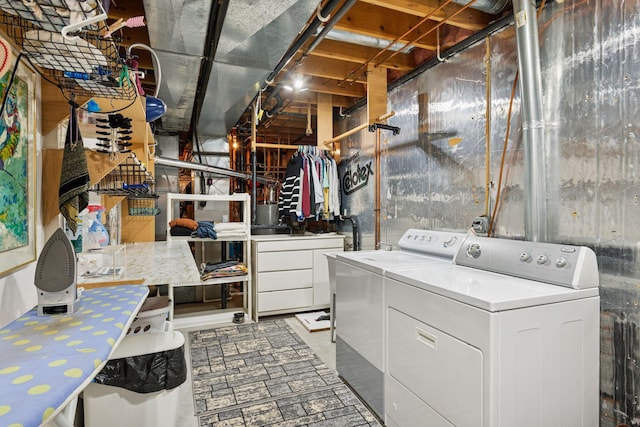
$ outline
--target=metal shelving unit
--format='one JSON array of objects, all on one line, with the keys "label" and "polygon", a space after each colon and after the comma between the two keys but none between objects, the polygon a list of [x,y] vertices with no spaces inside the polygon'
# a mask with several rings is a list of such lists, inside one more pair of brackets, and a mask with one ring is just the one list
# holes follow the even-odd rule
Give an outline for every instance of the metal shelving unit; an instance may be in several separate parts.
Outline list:
[{"label": "metal shelving unit", "polygon": [[119,55],[119,49],[113,39],[100,36],[106,31],[106,14],[99,0],[41,0],[29,2],[23,1],[0,0],[0,24],[22,49],[22,54],[30,63],[38,68],[44,77],[57,85],[68,98],[78,96],[133,100],[137,95],[136,88],[129,78],[127,69]]}]

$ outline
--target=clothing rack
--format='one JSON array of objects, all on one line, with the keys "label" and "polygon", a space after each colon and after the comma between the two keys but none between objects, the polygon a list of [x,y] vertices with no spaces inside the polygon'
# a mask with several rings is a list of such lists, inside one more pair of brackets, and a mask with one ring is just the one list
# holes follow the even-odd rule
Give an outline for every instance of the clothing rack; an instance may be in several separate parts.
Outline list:
[{"label": "clothing rack", "polygon": [[339,180],[338,176],[337,165],[329,151],[321,149],[315,146],[302,145],[297,147],[296,153],[290,158],[288,162],[284,181],[282,185],[278,201],[278,209],[280,217],[289,216],[292,222],[302,222],[310,218],[329,220],[340,216]]},{"label": "clothing rack", "polygon": [[323,142],[327,149],[332,148],[334,143],[337,142],[346,137],[356,133],[372,125],[385,120],[395,115],[394,111],[393,111],[378,117],[371,123],[367,122],[360,125],[335,137]]}]

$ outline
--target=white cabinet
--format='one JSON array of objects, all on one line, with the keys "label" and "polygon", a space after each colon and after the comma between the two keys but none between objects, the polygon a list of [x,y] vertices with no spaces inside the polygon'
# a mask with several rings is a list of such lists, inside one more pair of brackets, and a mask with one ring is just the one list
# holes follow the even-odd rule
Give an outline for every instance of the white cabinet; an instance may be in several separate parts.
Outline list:
[{"label": "white cabinet", "polygon": [[328,266],[324,253],[333,252],[343,252],[344,237],[333,233],[317,235],[312,234],[298,235],[266,235],[252,236],[252,267],[254,288],[253,297],[254,317],[257,321],[258,315],[278,314],[328,308],[330,300],[330,288]]},{"label": "white cabinet", "polygon": [[[174,283],[169,285],[169,295],[173,302],[173,288],[178,287],[210,285],[221,285],[240,282],[244,282],[243,297],[244,312],[250,316],[252,312],[252,298],[251,251],[249,247],[249,242],[251,234],[251,225],[250,196],[245,193],[238,193],[230,195],[206,195],[167,193],[167,220],[171,221],[174,215],[178,212],[176,204],[181,201],[205,202],[214,204],[216,211],[218,206],[228,209],[231,202],[237,202],[241,204],[242,222],[224,224],[233,228],[231,233],[218,232],[217,239],[205,238],[196,238],[188,236],[171,236],[169,227],[167,227],[167,241],[178,240],[184,240],[203,245],[207,242],[242,242],[243,250],[243,262],[249,270],[248,274],[240,276],[220,277],[197,282]],[[231,321],[234,312],[239,310],[233,309],[220,314],[192,316],[186,319],[175,319],[173,323],[179,327],[186,327],[199,325],[211,322]],[[174,315],[172,310],[171,317]]]}]

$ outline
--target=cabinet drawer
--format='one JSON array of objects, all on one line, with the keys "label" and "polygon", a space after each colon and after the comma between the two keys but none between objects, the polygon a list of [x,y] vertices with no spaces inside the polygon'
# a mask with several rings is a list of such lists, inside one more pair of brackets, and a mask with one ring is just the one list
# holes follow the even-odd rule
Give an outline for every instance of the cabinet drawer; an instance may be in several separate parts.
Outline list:
[{"label": "cabinet drawer", "polygon": [[262,292],[258,293],[258,311],[263,312],[298,308],[312,306],[313,302],[313,290],[310,288],[306,289],[300,289],[283,291],[267,292]]},{"label": "cabinet drawer", "polygon": [[292,270],[311,269],[313,266],[313,251],[309,250],[304,251],[289,251],[277,252],[257,253],[257,271],[262,272],[273,271]]},{"label": "cabinet drawer", "polygon": [[330,248],[343,248],[343,237],[338,237],[336,238],[326,238],[304,239],[295,239],[264,242],[258,242],[258,251],[261,252],[288,251],[306,250]]},{"label": "cabinet drawer", "polygon": [[259,292],[287,290],[305,288],[311,288],[313,285],[313,272],[310,268],[306,270],[294,270],[271,272],[262,272],[257,275],[257,288]]}]

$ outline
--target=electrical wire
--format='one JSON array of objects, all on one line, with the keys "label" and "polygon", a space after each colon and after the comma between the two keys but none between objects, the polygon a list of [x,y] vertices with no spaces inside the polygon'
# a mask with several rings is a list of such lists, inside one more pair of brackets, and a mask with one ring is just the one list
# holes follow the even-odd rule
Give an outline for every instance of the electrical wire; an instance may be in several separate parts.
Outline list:
[{"label": "electrical wire", "polygon": [[502,154],[496,196],[493,212],[491,217],[487,234],[490,238],[492,235],[494,230],[495,220],[500,200],[502,181],[504,170],[505,161],[508,144],[509,139],[512,115],[512,108],[518,81],[519,72],[517,70],[516,72],[513,83],[507,118],[507,125]]},{"label": "electrical wire", "polygon": [[485,208],[484,215],[488,217],[490,209],[490,177],[491,155],[491,101],[490,103],[491,95],[491,39],[488,35],[486,39],[486,56],[485,60],[486,74],[486,91],[485,96],[486,100],[485,117],[485,143],[486,147],[485,152]]}]

